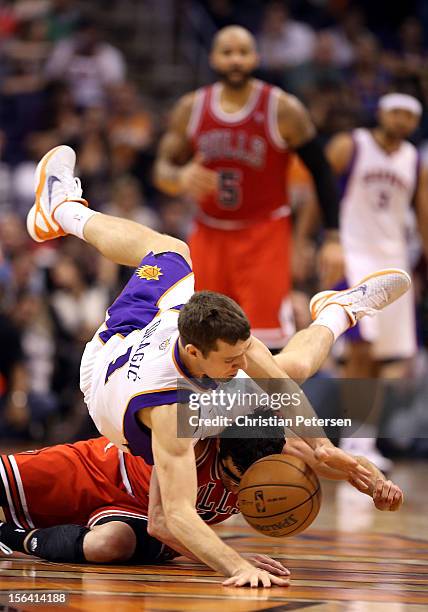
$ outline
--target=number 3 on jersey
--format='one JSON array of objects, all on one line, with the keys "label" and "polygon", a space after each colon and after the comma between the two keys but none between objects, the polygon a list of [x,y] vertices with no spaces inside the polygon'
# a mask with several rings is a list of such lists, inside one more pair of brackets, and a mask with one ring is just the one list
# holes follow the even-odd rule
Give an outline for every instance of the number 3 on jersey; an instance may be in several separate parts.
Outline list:
[{"label": "number 3 on jersey", "polygon": [[242,202],[242,191],[241,187],[242,171],[235,169],[219,169],[219,182],[218,203],[221,208],[231,210],[239,208]]}]

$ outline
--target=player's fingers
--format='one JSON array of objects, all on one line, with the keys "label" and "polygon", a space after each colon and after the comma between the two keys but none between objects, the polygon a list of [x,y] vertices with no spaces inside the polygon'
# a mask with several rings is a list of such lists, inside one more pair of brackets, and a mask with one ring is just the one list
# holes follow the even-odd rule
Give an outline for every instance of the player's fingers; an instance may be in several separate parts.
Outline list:
[{"label": "player's fingers", "polygon": [[198,173],[194,173],[192,177],[191,178],[191,187],[195,189],[205,190],[209,190],[213,188],[211,184],[213,182],[208,180],[202,175],[202,176]]},{"label": "player's fingers", "polygon": [[258,561],[257,564],[257,568],[261,569],[269,573],[271,573],[275,575],[285,575],[285,572],[280,568],[278,568],[273,565],[269,563]]},{"label": "player's fingers", "polygon": [[392,484],[389,491],[388,496],[388,500],[387,500],[390,505],[392,505],[395,495],[399,489],[397,486],[397,485]]},{"label": "player's fingers", "polygon": [[281,577],[270,575],[270,579],[272,583],[278,586],[289,586],[290,582],[290,580],[289,578]]},{"label": "player's fingers", "polygon": [[373,495],[374,499],[378,499],[381,497],[383,486],[383,482],[385,482],[381,479],[377,479]]},{"label": "player's fingers", "polygon": [[216,171],[212,170],[202,167],[198,167],[197,171],[195,172],[195,176],[199,178],[197,179],[203,180],[207,182],[212,186],[212,185],[216,185],[218,180],[218,174]]},{"label": "player's fingers", "polygon": [[236,576],[233,576],[222,582],[223,587],[224,586],[232,586],[234,585],[236,580]]},{"label": "player's fingers", "polygon": [[285,575],[290,575],[290,570],[283,565],[283,564],[278,561],[271,559],[270,561],[271,565]]},{"label": "player's fingers", "polygon": [[382,491],[381,495],[383,500],[387,501],[388,499],[389,492],[392,485],[391,481],[387,480],[383,483]]},{"label": "player's fingers", "polygon": [[266,573],[261,574],[260,579],[261,582],[264,588],[265,586],[266,588],[271,587],[271,583],[273,582],[275,577],[273,576],[272,576],[266,572]]},{"label": "player's fingers", "polygon": [[350,481],[350,483],[358,488],[367,489],[369,488],[369,482],[358,477],[355,477],[351,476]]},{"label": "player's fingers", "polygon": [[189,190],[198,195],[202,195],[207,194],[213,192],[216,188],[216,183],[212,184],[208,181],[199,178],[197,179],[192,179],[192,183],[189,187]]},{"label": "player's fingers", "polygon": [[258,587],[259,582],[259,578],[257,575],[253,575],[251,576],[250,585],[253,589],[254,588]]},{"label": "player's fingers", "polygon": [[189,195],[196,199],[199,199],[203,197],[212,191],[213,190],[207,189],[205,188],[207,187],[200,187],[193,185],[189,187],[188,192]]},{"label": "player's fingers", "polygon": [[239,587],[243,586],[248,583],[251,583],[252,578],[252,574],[247,573],[242,576],[237,578],[235,582],[234,586]]},{"label": "player's fingers", "polygon": [[200,178],[201,180],[205,180],[211,182],[217,182],[218,180],[218,173],[214,170],[199,165],[195,167],[193,175],[196,177]]},{"label": "player's fingers", "polygon": [[391,510],[393,511],[397,511],[400,507],[404,501],[404,497],[402,492],[399,488],[397,491],[395,491],[394,497],[391,506]]},{"label": "player's fingers", "polygon": [[368,480],[369,478],[368,482],[371,481],[372,475],[370,471],[362,465],[357,462],[357,465],[354,470],[357,475],[361,478]]},{"label": "player's fingers", "polygon": [[280,571],[286,575],[290,575],[290,571],[280,562],[276,560],[264,555],[260,555],[260,557],[262,557],[261,561],[268,564],[275,569]]}]

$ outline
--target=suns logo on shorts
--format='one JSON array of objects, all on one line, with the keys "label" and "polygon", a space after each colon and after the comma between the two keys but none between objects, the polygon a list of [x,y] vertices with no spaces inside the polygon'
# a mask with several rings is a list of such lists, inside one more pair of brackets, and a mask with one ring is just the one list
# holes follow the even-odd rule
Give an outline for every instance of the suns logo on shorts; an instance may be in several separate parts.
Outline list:
[{"label": "suns logo on shorts", "polygon": [[163,275],[160,268],[157,266],[144,265],[138,268],[137,268],[136,272],[137,276],[141,279],[148,280],[159,280],[159,277]]}]

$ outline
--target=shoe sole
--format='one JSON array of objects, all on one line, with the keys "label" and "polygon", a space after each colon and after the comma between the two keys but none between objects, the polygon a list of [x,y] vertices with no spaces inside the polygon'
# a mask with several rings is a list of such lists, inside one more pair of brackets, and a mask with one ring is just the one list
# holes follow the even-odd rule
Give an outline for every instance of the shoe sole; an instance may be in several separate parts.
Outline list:
[{"label": "shoe sole", "polygon": [[313,321],[316,317],[315,311],[316,309],[316,304],[322,299],[326,300],[330,297],[334,295],[340,296],[356,288],[360,285],[369,280],[373,278],[393,273],[397,273],[407,278],[409,285],[406,291],[410,288],[411,284],[411,278],[409,274],[405,271],[401,269],[395,268],[388,268],[370,274],[362,279],[356,284],[344,290],[338,291],[331,291],[329,290],[321,292],[315,295],[311,300],[309,306],[312,319]]},{"label": "shoe sole", "polygon": [[[59,145],[48,152],[43,156],[37,166],[35,174],[35,195],[36,193],[35,203],[31,208],[27,215],[27,230],[32,239],[38,242],[43,242],[65,234],[62,232],[60,233],[52,228],[52,231],[45,231],[36,225],[37,214],[41,215],[47,227],[51,227],[51,223],[44,210],[40,202],[42,192],[45,186],[47,170],[47,164],[56,152],[61,149],[66,149],[72,152],[75,159],[75,154],[73,150],[66,145]],[[53,237],[52,232],[56,232]]]}]

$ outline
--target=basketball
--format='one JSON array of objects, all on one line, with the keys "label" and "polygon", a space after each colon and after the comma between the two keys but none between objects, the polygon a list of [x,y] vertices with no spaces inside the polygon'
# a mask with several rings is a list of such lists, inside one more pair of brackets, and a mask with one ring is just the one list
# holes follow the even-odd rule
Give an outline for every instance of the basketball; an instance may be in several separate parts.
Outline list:
[{"label": "basketball", "polygon": [[313,470],[299,458],[291,456],[277,454],[265,457],[254,463],[244,474],[241,480],[238,497],[240,511],[248,523],[256,530],[264,535],[275,537],[284,537],[293,536],[305,530],[316,518],[320,509],[321,501],[321,489],[319,481]]}]

